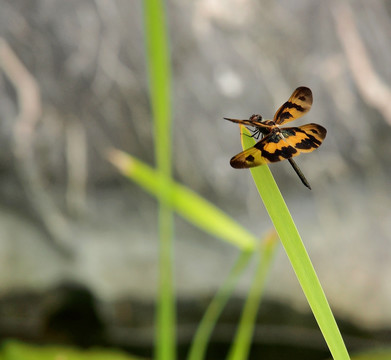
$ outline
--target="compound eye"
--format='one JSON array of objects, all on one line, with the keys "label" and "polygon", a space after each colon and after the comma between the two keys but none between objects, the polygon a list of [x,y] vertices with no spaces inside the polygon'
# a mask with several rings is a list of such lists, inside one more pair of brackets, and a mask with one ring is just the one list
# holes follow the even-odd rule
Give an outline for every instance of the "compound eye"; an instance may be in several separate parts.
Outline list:
[{"label": "compound eye", "polygon": [[262,116],[258,114],[254,114],[248,119],[251,121],[258,121],[258,122],[262,121]]}]

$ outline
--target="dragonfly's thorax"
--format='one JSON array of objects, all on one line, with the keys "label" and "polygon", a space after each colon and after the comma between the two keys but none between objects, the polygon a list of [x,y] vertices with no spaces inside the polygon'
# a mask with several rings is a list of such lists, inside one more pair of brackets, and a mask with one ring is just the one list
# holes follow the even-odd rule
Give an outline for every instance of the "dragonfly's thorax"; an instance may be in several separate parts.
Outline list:
[{"label": "dragonfly's thorax", "polygon": [[267,135],[271,133],[276,134],[280,133],[280,129],[279,127],[274,121],[270,120],[263,120],[261,123],[265,126],[261,126],[257,127],[259,131],[260,132],[264,135]]},{"label": "dragonfly's thorax", "polygon": [[280,128],[276,125],[270,130],[269,135],[269,141],[275,143],[279,143],[281,139],[284,139],[284,136]]},{"label": "dragonfly's thorax", "polygon": [[275,122],[271,120],[263,120],[262,123],[268,126],[277,126]]}]

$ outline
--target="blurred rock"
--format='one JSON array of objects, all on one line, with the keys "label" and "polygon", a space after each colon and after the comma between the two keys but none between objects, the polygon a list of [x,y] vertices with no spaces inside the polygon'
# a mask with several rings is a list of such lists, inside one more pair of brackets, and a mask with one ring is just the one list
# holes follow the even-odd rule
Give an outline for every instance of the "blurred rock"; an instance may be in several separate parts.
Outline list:
[{"label": "blurred rock", "polygon": [[[368,105],[358,90],[336,31],[332,2],[315,3],[308,0],[261,2],[231,0],[221,5],[218,1],[202,0],[196,2],[167,1],[167,9],[171,39],[174,117],[174,171],[176,179],[207,198],[257,234],[265,233],[271,225],[248,172],[230,169],[229,158],[240,150],[238,127],[223,120],[224,116],[246,118],[257,112],[269,119],[297,86],[308,85],[314,92],[313,109],[298,123],[317,122],[329,130],[323,146],[311,155],[304,155],[296,160],[313,187],[312,193],[305,189],[287,163],[276,164],[271,167],[294,218],[335,313],[364,327],[391,326],[390,300],[391,221],[390,174],[391,130],[378,110]],[[102,155],[108,145],[120,148],[150,164],[154,163],[153,130],[148,98],[141,2],[115,1],[1,0],[0,34],[39,85],[42,101],[42,115],[34,129],[30,168],[39,176],[35,188],[22,174],[14,150],[15,125],[20,109],[15,88],[3,71],[0,80],[0,200],[0,289],[3,293],[20,288],[43,291],[63,280],[74,280],[84,284],[100,299],[111,301],[125,295],[152,302],[156,291],[157,265],[156,202],[120,176]],[[197,297],[214,292],[233,264],[237,251],[178,220],[176,234],[176,286],[179,297]],[[370,3],[350,4],[364,45],[380,78],[390,85],[389,59],[391,46],[389,36],[390,7],[388,2],[379,0]],[[281,249],[272,270],[266,295],[310,311],[285,255]],[[252,277],[248,271],[237,292],[245,295]]]}]

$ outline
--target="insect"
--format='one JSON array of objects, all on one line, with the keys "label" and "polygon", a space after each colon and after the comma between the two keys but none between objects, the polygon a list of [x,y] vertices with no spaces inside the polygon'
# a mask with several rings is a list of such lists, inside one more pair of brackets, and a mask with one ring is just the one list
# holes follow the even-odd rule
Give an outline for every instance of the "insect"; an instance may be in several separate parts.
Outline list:
[{"label": "insect", "polygon": [[261,114],[253,115],[247,120],[242,120],[227,118],[224,119],[237,123],[253,127],[251,136],[257,139],[261,136],[261,139],[252,147],[234,156],[230,161],[231,166],[238,169],[255,167],[263,164],[272,163],[288,159],[293,168],[305,186],[311,188],[306,178],[292,158],[302,153],[306,153],[311,152],[320,146],[326,136],[327,130],[323,127],[317,124],[312,123],[297,127],[290,127],[280,128],[281,125],[297,119],[307,113],[310,109],[313,102],[312,91],[306,87],[298,87],[292,94],[288,101],[283,104],[275,114],[273,120],[262,120]]}]

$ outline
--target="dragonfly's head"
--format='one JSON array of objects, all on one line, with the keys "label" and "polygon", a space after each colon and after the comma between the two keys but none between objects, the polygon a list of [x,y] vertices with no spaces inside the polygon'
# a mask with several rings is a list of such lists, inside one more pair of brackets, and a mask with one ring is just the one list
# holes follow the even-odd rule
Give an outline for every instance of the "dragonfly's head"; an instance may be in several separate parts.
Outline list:
[{"label": "dragonfly's head", "polygon": [[252,114],[254,115],[250,116],[249,121],[254,121],[261,122],[262,120],[262,116],[258,114]]}]

